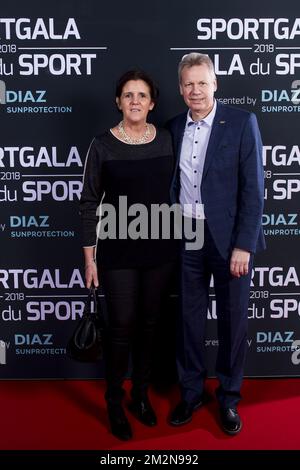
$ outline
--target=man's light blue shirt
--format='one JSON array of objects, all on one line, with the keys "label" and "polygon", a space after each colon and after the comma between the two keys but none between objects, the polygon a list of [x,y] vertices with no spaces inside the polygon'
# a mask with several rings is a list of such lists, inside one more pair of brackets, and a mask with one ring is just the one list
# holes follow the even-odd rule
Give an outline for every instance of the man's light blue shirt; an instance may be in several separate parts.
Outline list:
[{"label": "man's light blue shirt", "polygon": [[179,198],[184,216],[200,219],[205,218],[204,209],[202,205],[201,194],[201,185],[206,153],[217,106],[216,100],[214,100],[214,105],[210,113],[204,118],[199,121],[193,121],[190,110],[188,111],[186,124],[182,144],[180,159],[180,194]]}]

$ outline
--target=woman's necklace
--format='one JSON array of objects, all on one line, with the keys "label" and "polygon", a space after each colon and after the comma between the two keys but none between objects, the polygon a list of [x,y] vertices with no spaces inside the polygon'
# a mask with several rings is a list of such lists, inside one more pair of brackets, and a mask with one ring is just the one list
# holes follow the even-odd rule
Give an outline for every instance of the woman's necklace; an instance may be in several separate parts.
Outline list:
[{"label": "woman's necklace", "polygon": [[128,135],[125,131],[123,121],[121,121],[118,125],[118,129],[119,133],[122,138],[123,141],[129,144],[136,145],[143,144],[147,142],[148,142],[151,132],[150,127],[148,123],[146,123],[146,128],[144,134],[139,138],[133,138]]}]

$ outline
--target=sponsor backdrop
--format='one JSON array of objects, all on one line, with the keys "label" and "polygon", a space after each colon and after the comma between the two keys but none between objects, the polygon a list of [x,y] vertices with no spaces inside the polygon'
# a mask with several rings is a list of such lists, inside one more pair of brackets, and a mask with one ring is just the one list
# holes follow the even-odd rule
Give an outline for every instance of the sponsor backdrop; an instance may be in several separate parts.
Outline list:
[{"label": "sponsor backdrop", "polygon": [[[182,55],[191,51],[208,53],[214,62],[219,83],[217,98],[224,103],[245,108],[256,113],[261,128],[264,145],[265,185],[265,210],[263,221],[268,251],[256,257],[249,308],[249,351],[246,369],[247,376],[299,376],[300,312],[299,210],[300,178],[299,122],[300,102],[300,22],[297,1],[250,2],[226,1],[165,2],[76,0],[44,2],[29,0],[25,2],[11,0],[1,3],[0,34],[0,113],[1,117],[0,160],[0,290],[0,373],[2,378],[51,378],[98,377],[103,374],[103,365],[86,365],[74,363],[65,356],[66,342],[77,320],[82,314],[86,293],[84,285],[78,206],[84,162],[89,143],[94,135],[116,124],[120,118],[114,106],[114,84],[120,74],[132,67],[141,67],[153,76],[160,88],[161,96],[152,119],[160,125],[184,108],[177,86],[177,65]],[[208,321],[207,352],[211,374],[217,347],[215,301],[212,290]],[[168,342],[168,350],[172,352],[177,299],[175,290],[164,316],[160,337]]]}]

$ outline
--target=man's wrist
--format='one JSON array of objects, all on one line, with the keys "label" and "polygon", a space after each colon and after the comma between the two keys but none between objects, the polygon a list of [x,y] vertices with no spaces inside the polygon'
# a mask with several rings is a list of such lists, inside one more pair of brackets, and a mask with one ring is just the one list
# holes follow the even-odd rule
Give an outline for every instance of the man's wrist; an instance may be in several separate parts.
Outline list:
[{"label": "man's wrist", "polygon": [[233,250],[236,250],[249,253],[250,255],[251,253],[249,250],[237,247],[234,247]]}]

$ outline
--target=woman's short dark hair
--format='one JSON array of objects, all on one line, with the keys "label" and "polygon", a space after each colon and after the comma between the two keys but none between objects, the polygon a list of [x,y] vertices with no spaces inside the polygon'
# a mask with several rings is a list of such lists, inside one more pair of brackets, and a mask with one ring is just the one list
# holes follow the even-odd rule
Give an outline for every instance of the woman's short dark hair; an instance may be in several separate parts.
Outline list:
[{"label": "woman's short dark hair", "polygon": [[150,92],[151,99],[154,104],[156,103],[159,93],[159,91],[153,80],[142,70],[134,69],[136,70],[130,70],[126,72],[121,76],[117,82],[115,96],[118,98],[120,98],[124,87],[127,82],[131,80],[142,80],[148,85]]}]

